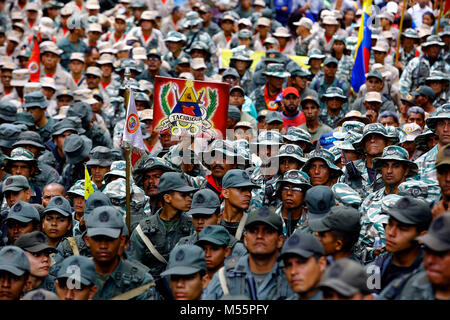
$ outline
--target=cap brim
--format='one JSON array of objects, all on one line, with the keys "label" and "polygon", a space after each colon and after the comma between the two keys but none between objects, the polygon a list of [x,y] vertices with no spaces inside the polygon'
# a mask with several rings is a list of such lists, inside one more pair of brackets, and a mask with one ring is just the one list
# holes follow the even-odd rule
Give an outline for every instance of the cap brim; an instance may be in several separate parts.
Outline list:
[{"label": "cap brim", "polygon": [[0,264],[0,270],[9,272],[15,275],[16,276],[22,276],[25,272],[25,270],[20,269],[14,266],[2,264]]},{"label": "cap brim", "polygon": [[347,297],[352,296],[359,291],[358,290],[358,289],[353,287],[338,279],[334,278],[332,279],[328,279],[320,283],[319,288],[323,288],[325,287],[330,288],[336,291],[340,294]]},{"label": "cap brim", "polygon": [[314,220],[316,220],[324,218],[328,213],[329,212],[323,213],[313,213],[310,211],[308,211],[308,213],[309,221]]},{"label": "cap brim", "polygon": [[311,257],[315,253],[296,247],[298,248],[291,248],[282,252],[277,259],[279,261],[281,260],[288,255],[290,255],[294,254],[302,257],[307,259]]},{"label": "cap brim", "polygon": [[2,119],[6,121],[16,121],[16,117],[14,116],[0,115],[0,119]]},{"label": "cap brim", "polygon": [[430,235],[430,233],[428,233],[424,235],[416,238],[416,239],[420,241],[432,250],[435,251],[439,252],[446,251],[450,250],[450,244],[442,241]]},{"label": "cap brim", "polygon": [[36,253],[44,251],[50,251],[48,252],[54,253],[58,252],[56,249],[44,243],[40,243],[31,247],[25,248],[21,248],[24,250],[32,253]]},{"label": "cap brim", "polygon": [[197,214],[201,214],[210,215],[215,213],[217,209],[211,208],[197,208],[190,210],[186,213],[189,215]]},{"label": "cap brim", "polygon": [[308,223],[309,228],[314,232],[323,232],[331,230],[330,228],[326,226],[323,222],[324,219],[322,218],[323,219],[310,220]]},{"label": "cap brim", "polygon": [[8,217],[4,220],[14,220],[25,223],[28,223],[34,220],[31,218],[29,218],[21,216],[11,216],[13,217]]},{"label": "cap brim", "polygon": [[34,146],[38,148],[45,149],[45,146],[35,141],[29,140],[19,140],[12,145],[14,148],[23,145],[29,145]]},{"label": "cap brim", "polygon": [[178,266],[169,269],[161,273],[161,276],[172,275],[190,275],[199,272],[201,269],[191,267],[187,266]]},{"label": "cap brim", "polygon": [[93,237],[95,236],[102,235],[110,237],[115,239],[119,237],[121,233],[121,229],[105,228],[88,228],[88,229],[87,233],[89,237]]},{"label": "cap brim", "polygon": [[201,239],[200,239],[195,242],[195,245],[199,245],[202,242],[207,242],[212,243],[218,246],[226,246],[229,244],[225,243],[224,243],[214,238],[210,237],[205,237]]},{"label": "cap brim", "polygon": [[[253,220],[249,223],[246,223],[245,228],[247,228],[251,225],[252,225],[256,223],[263,223],[270,226],[276,230],[279,231],[281,231],[280,228],[273,224],[261,218],[257,218]],[[282,227],[281,228],[282,230]]]},{"label": "cap brim", "polygon": [[17,192],[22,190],[26,190],[25,189],[24,187],[17,187],[11,186],[13,187],[7,187],[3,189],[3,193],[9,191]]},{"label": "cap brim", "polygon": [[260,188],[260,186],[254,184],[249,182],[244,182],[242,183],[237,184],[235,185],[227,187],[230,188],[238,188],[245,187]]},{"label": "cap brim", "polygon": [[182,192],[190,192],[195,191],[198,189],[190,186],[184,186],[182,187],[172,189],[175,191]]},{"label": "cap brim", "polygon": [[55,208],[48,208],[48,207],[44,210],[44,214],[46,214],[50,212],[55,212],[59,213],[65,217],[67,217],[71,216],[71,213],[69,213],[59,208],[53,207]]}]

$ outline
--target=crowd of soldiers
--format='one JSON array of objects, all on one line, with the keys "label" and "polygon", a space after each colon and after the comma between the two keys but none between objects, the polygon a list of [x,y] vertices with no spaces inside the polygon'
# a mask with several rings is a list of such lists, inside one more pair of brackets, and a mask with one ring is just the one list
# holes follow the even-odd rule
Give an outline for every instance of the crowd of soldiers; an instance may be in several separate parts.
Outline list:
[{"label": "crowd of soldiers", "polygon": [[[372,10],[370,68],[359,91],[352,88],[352,75],[364,1],[214,0],[86,0],[0,0],[0,207],[0,300],[297,300],[344,299],[365,300],[448,300],[450,296],[450,109],[449,97],[450,45],[450,21],[439,14],[442,1],[418,0],[402,8],[403,1],[376,1],[380,10]],[[170,130],[157,130],[153,118],[155,76],[228,83],[230,87],[225,137],[210,129],[195,136],[171,134]],[[128,213],[125,150],[122,143],[127,107],[125,95],[130,89],[134,97],[146,151],[133,157],[130,186],[130,209]],[[34,71],[36,58],[40,62],[38,82]],[[88,195],[87,169],[94,192]]]}]

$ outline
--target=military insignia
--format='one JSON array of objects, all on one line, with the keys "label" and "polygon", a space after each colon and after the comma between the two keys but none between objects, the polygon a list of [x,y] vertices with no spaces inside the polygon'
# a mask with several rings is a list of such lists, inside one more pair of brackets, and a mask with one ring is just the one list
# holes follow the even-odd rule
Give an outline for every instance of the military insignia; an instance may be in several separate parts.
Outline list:
[{"label": "military insignia", "polygon": [[325,156],[324,155],[324,154],[322,150],[319,150],[314,152],[314,156],[319,157]]},{"label": "military insignia", "polygon": [[291,179],[295,179],[299,177],[299,173],[296,171],[290,171],[288,174],[288,178]]},{"label": "military insignia", "polygon": [[55,204],[59,206],[63,204],[63,202],[62,198],[58,198],[56,199],[55,200]]},{"label": "military insignia", "polygon": [[153,159],[149,159],[147,162],[148,165],[153,165],[155,162],[155,160]]},{"label": "military insignia", "polygon": [[[206,130],[212,128],[212,124],[209,120],[215,113],[218,101],[217,91],[209,88],[201,88],[197,93],[194,87],[194,82],[190,80],[185,82],[185,87],[180,95],[177,85],[172,83],[167,83],[163,85],[159,94],[162,109],[166,116],[157,124],[156,129],[162,131],[169,130],[171,134],[178,136],[184,133],[191,135],[196,135],[202,130]],[[176,104],[171,108],[169,105],[169,95],[172,89]],[[206,94],[208,95],[208,103],[205,102]]]},{"label": "military insignia", "polygon": [[417,187],[413,187],[411,191],[411,194],[415,197],[417,197],[422,196],[422,192],[421,188],[416,186]]},{"label": "military insignia", "polygon": [[201,204],[203,204],[205,200],[203,195],[201,194],[199,194],[196,198],[196,203]]},{"label": "military insignia", "polygon": [[291,153],[295,153],[295,147],[291,145],[288,145],[285,150],[287,154],[288,153],[291,154]]},{"label": "military insignia", "polygon": [[179,250],[181,251],[178,251],[175,257],[176,262],[177,261],[181,261],[184,260],[185,256],[185,254],[184,250]]},{"label": "military insignia", "polygon": [[261,217],[265,218],[269,216],[270,214],[270,212],[268,208],[266,207],[261,207],[258,212],[258,215]]},{"label": "military insignia", "polygon": [[36,292],[32,295],[31,300],[45,300],[45,296],[42,292],[38,291],[39,292]]},{"label": "military insignia", "polygon": [[19,203],[18,203],[14,205],[14,209],[13,210],[14,212],[18,212],[22,210],[22,205]]},{"label": "military insignia", "polygon": [[388,148],[386,151],[386,155],[395,155],[397,152],[398,151],[394,148]]},{"label": "military insignia", "polygon": [[213,230],[212,229],[210,226],[207,226],[203,231],[204,234],[208,234],[212,233]]},{"label": "military insignia", "polygon": [[377,130],[378,126],[377,125],[372,123],[373,124],[369,124],[368,129],[368,131],[373,131]]},{"label": "military insignia", "polygon": [[400,209],[405,209],[409,208],[410,204],[410,202],[408,198],[403,198],[399,200],[397,204],[397,208]]},{"label": "military insignia", "polygon": [[339,278],[341,275],[343,271],[342,267],[341,266],[337,264],[333,264],[329,274],[329,277],[334,278]]},{"label": "military insignia", "polygon": [[108,222],[109,220],[109,215],[107,211],[104,211],[100,213],[99,217],[99,221],[102,222]]},{"label": "military insignia", "polygon": [[271,132],[267,132],[266,134],[266,138],[267,140],[271,140],[273,137],[272,138],[272,133]]},{"label": "military insignia", "polygon": [[4,253],[2,258],[6,260],[13,260],[15,258],[16,254],[16,252],[12,249],[7,250],[5,253]]},{"label": "military insignia", "polygon": [[247,172],[243,171],[242,174],[242,178],[246,180],[250,179],[249,178],[249,176]]},{"label": "military insignia", "polygon": [[11,185],[13,183],[13,179],[11,178],[9,178],[5,181],[5,185]]},{"label": "military insignia", "polygon": [[93,206],[95,207],[99,207],[103,205],[103,202],[100,200],[97,199],[93,201]]},{"label": "military insignia", "polygon": [[437,232],[441,230],[444,226],[445,225],[444,220],[442,217],[439,217],[434,221],[433,225],[432,230]]},{"label": "military insignia", "polygon": [[74,258],[76,259],[73,259],[70,265],[73,266],[78,266],[78,267],[80,266],[80,262],[78,258]]},{"label": "military insignia", "polygon": [[298,235],[295,234],[291,236],[288,240],[288,245],[291,246],[296,246],[300,241],[300,239]]}]

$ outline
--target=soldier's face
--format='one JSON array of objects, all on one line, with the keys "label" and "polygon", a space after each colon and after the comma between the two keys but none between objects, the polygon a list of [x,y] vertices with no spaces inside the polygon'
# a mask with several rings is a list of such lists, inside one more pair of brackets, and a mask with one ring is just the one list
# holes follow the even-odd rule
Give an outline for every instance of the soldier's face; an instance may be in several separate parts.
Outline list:
[{"label": "soldier's face", "polygon": [[184,211],[185,212],[189,211],[191,206],[192,200],[192,194],[193,193],[189,192],[184,193],[176,191],[171,195],[171,198],[170,203],[172,207],[180,211]]},{"label": "soldier's face", "polygon": [[217,179],[222,179],[228,170],[236,168],[237,164],[233,162],[234,163],[230,163],[230,160],[226,160],[226,156],[218,154],[217,156],[213,156],[212,160],[211,158],[211,163],[210,168],[212,176]]},{"label": "soldier's face", "polygon": [[32,171],[31,165],[29,163],[21,161],[14,161],[11,165],[11,174],[14,175],[22,175],[28,179],[31,175]]},{"label": "soldier's face", "polygon": [[368,90],[368,92],[380,92],[383,87],[383,82],[381,81],[377,78],[373,77],[369,77],[366,81],[366,85]]},{"label": "soldier's face", "polygon": [[450,199],[450,165],[442,165],[437,168],[437,177],[439,184],[442,193],[445,198]]},{"label": "soldier's face", "polygon": [[53,53],[47,52],[43,54],[41,58],[42,60],[43,65],[44,63],[45,68],[51,69],[56,67],[56,66],[59,61],[59,56]]},{"label": "soldier's face", "polygon": [[201,246],[205,254],[206,264],[207,269],[210,270],[217,270],[221,267],[223,266],[224,260],[225,258],[229,256],[230,252],[230,248],[228,247],[223,247],[207,242],[200,242],[200,246]]},{"label": "soldier's face", "polygon": [[70,289],[67,285],[67,278],[61,278],[55,281],[56,292],[58,296],[59,300],[91,300],[97,291],[97,287],[95,285],[90,287],[81,284],[79,289],[73,288],[75,289]]},{"label": "soldier's face", "polygon": [[374,51],[374,58],[376,63],[379,63],[384,64],[384,60],[386,56],[386,52],[378,51]]},{"label": "soldier's face", "polygon": [[337,71],[337,64],[333,63],[329,63],[329,64],[325,66],[325,64],[323,67],[324,75],[329,78],[334,78]]},{"label": "soldier's face", "polygon": [[401,144],[401,148],[402,147],[409,152],[409,156],[412,156],[416,149],[416,143],[413,141],[405,141],[405,142]]},{"label": "soldier's face", "polygon": [[281,90],[283,85],[284,79],[285,78],[273,77],[271,76],[267,76],[267,79],[268,83],[276,89]]},{"label": "soldier's face", "polygon": [[90,249],[93,257],[96,262],[101,263],[112,263],[115,259],[119,257],[119,250],[122,244],[125,240],[125,236],[122,235],[115,239],[107,236],[100,235],[92,237],[86,237],[86,244]]},{"label": "soldier's face", "polygon": [[27,275],[25,274],[19,277],[11,273],[4,271],[0,271],[0,300],[18,300],[26,283]]},{"label": "soldier's face", "polygon": [[71,229],[72,225],[71,221],[71,217],[65,217],[58,213],[47,213],[44,218],[42,225],[43,232],[51,239],[57,240],[60,239]]},{"label": "soldier's face", "polygon": [[433,90],[437,96],[440,95],[444,88],[445,88],[445,84],[443,82],[439,81],[430,81],[428,84]]},{"label": "soldier's face", "polygon": [[305,102],[302,109],[304,114],[307,121],[312,121],[318,118],[320,111],[319,107],[314,103],[312,102]]},{"label": "soldier's face", "polygon": [[244,96],[240,91],[234,90],[230,95],[230,104],[238,106],[242,106],[244,104],[245,100]]},{"label": "soldier's face", "polygon": [[409,225],[401,223],[397,220],[391,217],[388,222],[385,228],[386,246],[386,250],[392,253],[401,252],[407,250],[413,246],[413,240],[419,235],[416,226]]},{"label": "soldier's face", "polygon": [[387,117],[384,117],[380,119],[380,123],[384,126],[391,126],[398,127],[398,123],[395,122],[393,117],[391,116]]},{"label": "soldier's face", "polygon": [[61,96],[57,98],[57,104],[58,108],[59,108],[66,105],[71,105],[73,102],[73,98],[69,96]]},{"label": "soldier's face", "polygon": [[218,222],[218,215],[214,213],[215,214],[194,214],[193,213],[192,218],[194,229],[197,233],[197,234],[201,232],[206,226],[211,225],[216,225]]},{"label": "soldier's face", "polygon": [[45,115],[45,109],[41,109],[40,107],[33,107],[25,109],[27,112],[33,115],[34,121],[36,123],[40,121]]},{"label": "soldier's face", "polygon": [[426,247],[424,255],[424,266],[429,280],[434,286],[438,286],[442,288],[448,288],[450,285],[450,250],[445,251],[441,252],[433,251],[429,248]]},{"label": "soldier's face", "polygon": [[286,111],[290,113],[296,112],[298,110],[298,106],[300,101],[300,98],[293,94],[289,94],[282,100],[283,102],[283,104]]},{"label": "soldier's face", "polygon": [[425,121],[423,116],[419,113],[410,113],[410,114],[407,119],[407,123],[415,123],[417,124],[423,129],[425,125]]},{"label": "soldier's face", "polygon": [[398,161],[384,161],[381,167],[381,171],[383,180],[387,186],[396,186],[405,180],[406,175],[409,173],[409,168],[405,166],[405,165]]},{"label": "soldier's face", "polygon": [[295,86],[301,89],[302,90],[306,88],[308,81],[307,77],[294,76],[294,82]]},{"label": "soldier's face", "polygon": [[89,166],[90,171],[92,175],[92,179],[95,184],[100,185],[102,184],[105,174],[110,171],[110,166],[103,167],[99,165],[92,165],[94,166]]},{"label": "soldier's face", "polygon": [[247,210],[250,204],[251,198],[252,197],[251,193],[251,189],[250,187],[246,187],[234,188],[230,187],[232,188],[223,189],[223,195],[225,199],[227,199],[229,204],[233,207],[244,211]]},{"label": "soldier's face", "polygon": [[283,174],[288,171],[296,169],[296,170],[300,169],[301,166],[299,161],[297,159],[290,157],[281,157],[279,161],[279,163],[281,174]]},{"label": "soldier's face", "polygon": [[428,46],[424,51],[430,58],[435,59],[439,54],[441,50],[441,47],[437,45],[430,45],[432,46]]},{"label": "soldier's face", "polygon": [[98,88],[99,83],[101,78],[93,75],[88,74],[87,76],[86,74],[86,80],[88,88],[92,90]]},{"label": "soldier's face", "polygon": [[75,212],[75,213],[83,215],[84,213],[85,204],[84,197],[82,196],[73,196],[73,208]]},{"label": "soldier's face", "polygon": [[303,203],[305,193],[304,192],[298,185],[296,185],[289,183],[284,183],[281,190],[281,197],[283,204],[284,207],[288,209],[295,209],[300,207]]},{"label": "soldier's face", "polygon": [[203,288],[203,278],[201,277],[199,272],[191,275],[170,275],[170,287],[175,300],[200,300]]},{"label": "soldier's face", "polygon": [[333,235],[331,231],[326,231],[324,232],[318,232],[317,235],[318,238],[322,244],[326,255],[334,254],[337,250],[337,240]]},{"label": "soldier's face", "polygon": [[370,155],[373,156],[382,154],[383,150],[387,145],[387,141],[384,137],[377,134],[371,134],[366,138],[365,145],[365,152]]},{"label": "soldier's face", "polygon": [[71,60],[71,62],[69,64],[69,68],[72,72],[73,73],[77,74],[81,73],[84,68],[85,65],[84,62],[77,60]]},{"label": "soldier's face", "polygon": [[277,253],[275,252],[280,249],[283,243],[284,236],[279,234],[275,229],[264,223],[260,223],[256,222],[246,227],[246,232],[244,235],[244,243],[250,254],[256,256],[266,256]]},{"label": "soldier's face", "polygon": [[23,201],[28,202],[30,199],[30,190],[22,190],[18,191],[5,191],[4,195],[6,200],[9,207],[11,207],[16,203],[20,201]]},{"label": "soldier's face", "polygon": [[65,191],[63,187],[61,186],[51,184],[46,186],[43,190],[42,203],[43,206],[46,207],[53,197],[58,196],[65,196]]},{"label": "soldier's face", "polygon": [[152,196],[156,196],[158,194],[158,190],[157,189],[161,176],[164,172],[160,169],[155,169],[144,173],[144,188],[146,195],[152,197]]},{"label": "soldier's face", "polygon": [[8,70],[2,70],[1,73],[1,81],[4,87],[10,87],[10,83],[12,79],[12,71]]},{"label": "soldier's face", "polygon": [[35,230],[34,229],[32,222],[25,223],[14,220],[9,220],[7,221],[8,231],[8,239],[10,243],[13,243],[23,234],[29,233]]},{"label": "soldier's face", "polygon": [[49,258],[50,253],[49,252],[44,250],[44,251],[39,252],[37,253],[33,253],[25,251],[25,255],[26,254],[30,264],[30,274],[33,276],[42,278],[48,276],[49,272],[50,264],[50,256]]},{"label": "soldier's face", "polygon": [[331,110],[338,110],[342,109],[343,105],[344,105],[344,101],[341,99],[337,97],[334,97],[326,99],[328,108]]},{"label": "soldier's face", "polygon": [[450,143],[450,119],[439,119],[436,124],[436,126],[435,130],[439,138],[439,144],[441,145],[445,145],[449,143]]},{"label": "soldier's face", "polygon": [[322,274],[325,269],[326,265],[326,261],[324,257],[317,259],[314,256],[309,258],[304,258],[297,255],[292,255],[287,257],[284,261],[285,266],[284,269],[287,280],[290,286],[295,293],[302,294],[306,293],[311,290],[316,288],[321,279]]},{"label": "soldier's face", "polygon": [[313,161],[312,162],[309,169],[309,175],[311,179],[311,183],[313,186],[320,185],[327,185],[330,179],[330,170],[328,166],[324,160],[318,159]]}]

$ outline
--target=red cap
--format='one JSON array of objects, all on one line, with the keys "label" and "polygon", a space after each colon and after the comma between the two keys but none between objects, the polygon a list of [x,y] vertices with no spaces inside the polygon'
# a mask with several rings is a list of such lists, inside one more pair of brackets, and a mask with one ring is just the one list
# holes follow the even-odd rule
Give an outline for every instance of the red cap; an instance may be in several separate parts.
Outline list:
[{"label": "red cap", "polygon": [[284,98],[289,94],[293,94],[297,97],[299,97],[299,94],[297,89],[293,87],[288,87],[284,89],[282,93],[283,98]]}]

